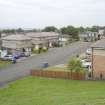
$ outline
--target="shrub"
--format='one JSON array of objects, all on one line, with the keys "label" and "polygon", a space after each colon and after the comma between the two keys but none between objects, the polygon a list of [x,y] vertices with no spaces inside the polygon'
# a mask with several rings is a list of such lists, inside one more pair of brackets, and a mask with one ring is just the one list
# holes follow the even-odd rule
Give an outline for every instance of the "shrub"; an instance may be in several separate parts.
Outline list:
[{"label": "shrub", "polygon": [[32,51],[34,53],[39,54],[40,53],[40,49],[33,48]]},{"label": "shrub", "polygon": [[42,52],[47,52],[48,50],[48,48],[44,47],[46,48],[42,48],[41,51]]},{"label": "shrub", "polygon": [[83,71],[83,68],[81,64],[80,60],[77,59],[77,58],[73,58],[69,60],[71,61],[68,62],[68,69],[72,72],[78,72]]},{"label": "shrub", "polygon": [[38,54],[42,52],[47,52],[48,50],[48,48],[40,48],[38,49],[34,48],[33,47],[32,52]]}]

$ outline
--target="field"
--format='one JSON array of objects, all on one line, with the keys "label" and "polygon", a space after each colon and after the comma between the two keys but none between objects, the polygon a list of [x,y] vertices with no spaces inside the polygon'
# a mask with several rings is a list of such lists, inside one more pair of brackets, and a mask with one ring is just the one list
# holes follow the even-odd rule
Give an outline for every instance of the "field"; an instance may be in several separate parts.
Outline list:
[{"label": "field", "polygon": [[0,89],[0,105],[105,105],[105,82],[103,81],[81,81],[67,80],[55,79],[41,78],[33,77],[29,77],[27,78],[23,78],[25,79],[18,80],[12,83],[8,86],[3,89]]}]

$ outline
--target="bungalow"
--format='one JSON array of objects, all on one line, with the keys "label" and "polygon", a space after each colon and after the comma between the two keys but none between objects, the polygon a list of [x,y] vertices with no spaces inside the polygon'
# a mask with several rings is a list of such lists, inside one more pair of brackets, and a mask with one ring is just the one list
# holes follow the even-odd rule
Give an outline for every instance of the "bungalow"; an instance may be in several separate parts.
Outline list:
[{"label": "bungalow", "polygon": [[99,29],[98,31],[99,35],[104,36],[105,36],[105,29]]},{"label": "bungalow", "polygon": [[22,53],[29,54],[31,51],[32,44],[31,43],[31,38],[28,37],[22,34],[18,34],[14,35],[10,35],[2,38],[2,49],[5,50],[3,49],[8,50],[6,51],[10,54],[21,54]]},{"label": "bungalow", "polygon": [[85,41],[89,42],[98,40],[99,39],[99,35],[98,32],[95,32],[87,31],[85,32],[79,33],[79,37],[81,41]]},{"label": "bungalow", "polygon": [[93,79],[105,79],[105,39],[102,39],[98,41],[90,47],[92,47],[92,71]]},{"label": "bungalow", "polygon": [[59,34],[54,32],[29,32],[31,33],[26,33],[26,36],[30,37],[32,40],[33,48],[39,49],[40,48],[45,48],[52,47],[55,45],[53,44],[58,44],[59,38]]}]

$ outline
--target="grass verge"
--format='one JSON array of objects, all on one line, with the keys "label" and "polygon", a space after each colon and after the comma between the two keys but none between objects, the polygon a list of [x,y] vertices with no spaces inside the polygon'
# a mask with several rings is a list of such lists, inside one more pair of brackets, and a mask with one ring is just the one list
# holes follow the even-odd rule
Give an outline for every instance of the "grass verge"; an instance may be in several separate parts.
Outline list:
[{"label": "grass verge", "polygon": [[2,68],[10,64],[12,64],[12,62],[10,61],[4,61],[0,60],[0,68]]},{"label": "grass verge", "polygon": [[9,87],[2,89],[0,89],[0,105],[105,105],[105,83],[101,81],[98,82],[94,81],[85,81],[67,80],[55,79],[41,78],[29,77],[27,78],[23,78],[25,79],[18,80],[15,82],[10,84]]}]

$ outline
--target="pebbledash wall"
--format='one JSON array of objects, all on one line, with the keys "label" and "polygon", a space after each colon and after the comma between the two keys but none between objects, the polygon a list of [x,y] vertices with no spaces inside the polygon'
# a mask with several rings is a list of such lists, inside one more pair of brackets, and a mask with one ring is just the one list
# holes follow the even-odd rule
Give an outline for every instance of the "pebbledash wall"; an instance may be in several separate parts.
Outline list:
[{"label": "pebbledash wall", "polygon": [[94,51],[93,62],[93,75],[94,79],[105,79],[105,50],[96,50]]},{"label": "pebbledash wall", "polygon": [[72,72],[74,73],[69,72],[57,71],[52,71],[38,70],[31,70],[31,75],[34,76],[42,77],[53,78],[58,78],[67,79],[80,80],[85,80],[85,73],[80,73],[74,72],[76,73]]}]

